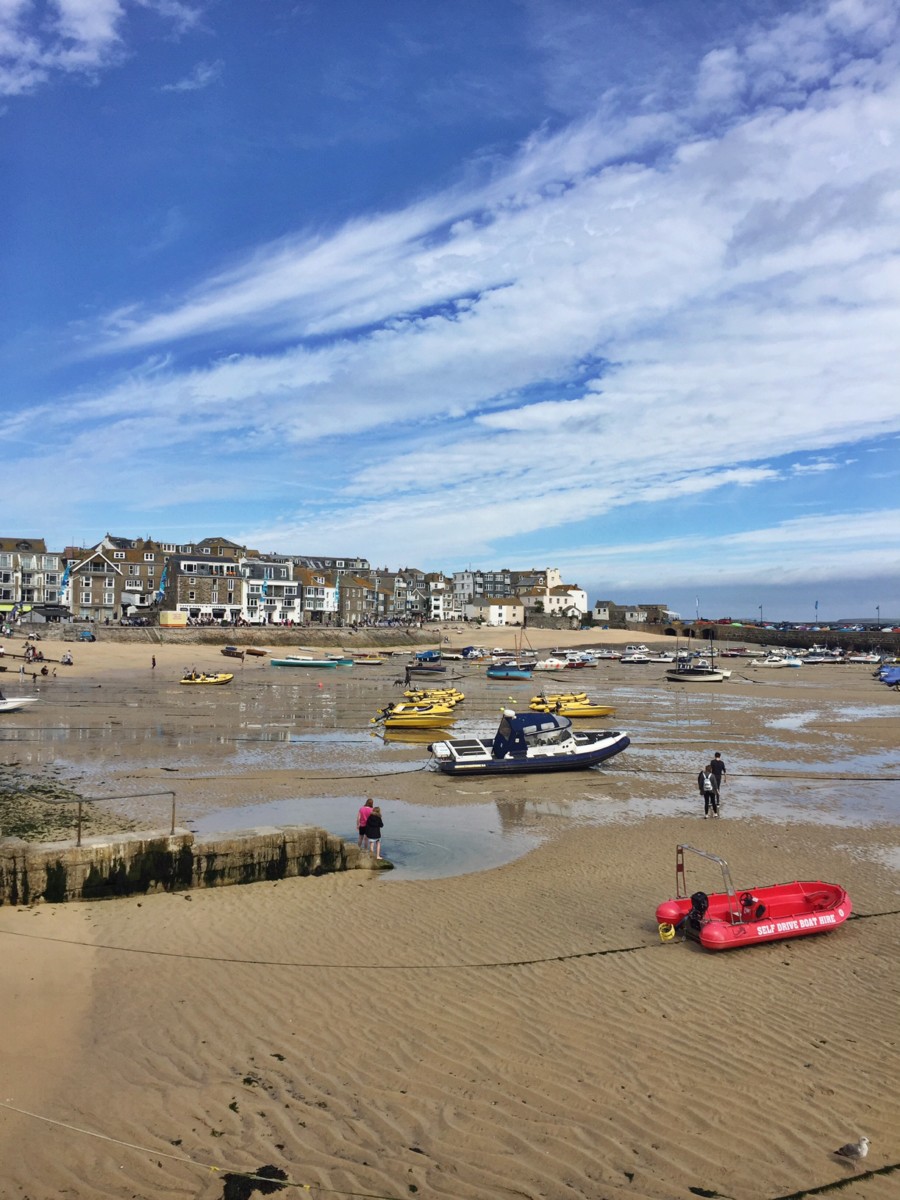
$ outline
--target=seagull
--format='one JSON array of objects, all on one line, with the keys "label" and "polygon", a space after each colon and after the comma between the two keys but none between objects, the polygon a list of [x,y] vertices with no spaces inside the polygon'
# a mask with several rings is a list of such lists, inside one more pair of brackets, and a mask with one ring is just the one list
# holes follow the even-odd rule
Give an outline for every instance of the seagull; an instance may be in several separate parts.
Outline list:
[{"label": "seagull", "polygon": [[858,1142],[845,1144],[832,1153],[847,1160],[855,1163],[860,1161],[866,1157],[869,1149],[869,1139],[863,1135]]}]

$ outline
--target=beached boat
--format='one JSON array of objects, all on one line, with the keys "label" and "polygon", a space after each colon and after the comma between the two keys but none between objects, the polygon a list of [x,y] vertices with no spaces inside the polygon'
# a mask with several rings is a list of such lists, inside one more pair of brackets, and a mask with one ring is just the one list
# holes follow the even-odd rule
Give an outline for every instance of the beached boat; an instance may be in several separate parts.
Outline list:
[{"label": "beached boat", "polygon": [[9,713],[18,711],[27,706],[37,702],[38,697],[11,697],[7,698],[0,698],[0,713]]},{"label": "beached boat", "polygon": [[731,671],[712,666],[708,661],[703,659],[692,661],[678,661],[672,669],[666,671],[666,680],[672,682],[720,682],[731,676]]},{"label": "beached boat", "polygon": [[[841,886],[821,881],[798,881],[759,887],[736,893],[727,862],[719,856],[682,844],[676,849],[676,897],[660,904],[656,911],[661,936],[671,938],[675,929],[711,950],[723,950],[829,931],[844,923],[853,911],[850,898]],[[718,864],[722,872],[724,891],[715,893],[688,892],[684,862],[685,851]]]},{"label": "beached boat", "polygon": [[649,664],[651,660],[649,655],[644,651],[635,650],[633,651],[627,651],[620,656],[619,661],[624,664]]},{"label": "beached boat", "polygon": [[352,657],[354,666],[373,666],[382,665],[387,661],[384,657],[373,655],[360,655]]},{"label": "beached boat", "polygon": [[565,659],[552,657],[536,661],[533,668],[536,671],[557,671],[565,669],[568,664]]},{"label": "beached boat", "polygon": [[210,673],[206,672],[190,671],[179,682],[185,685],[223,685],[228,683],[235,677],[230,673]]},{"label": "beached boat", "polygon": [[525,680],[531,679],[533,675],[533,666],[514,663],[497,663],[487,667],[486,672],[487,678],[494,679],[502,679]]},{"label": "beached boat", "polygon": [[354,661],[352,657],[338,654],[329,654],[325,656],[329,661],[334,661],[339,666],[352,666]]},{"label": "beached boat", "polygon": [[221,654],[227,657],[238,658],[243,660],[244,658],[245,651],[236,646],[229,645],[221,649]]},{"label": "beached boat", "polygon": [[452,704],[413,704],[394,703],[386,705],[371,721],[372,724],[383,724],[386,729],[440,729],[449,726],[455,719]]},{"label": "beached boat", "polygon": [[573,731],[570,718],[559,715],[504,710],[498,730],[492,739],[473,738],[435,742],[431,747],[435,767],[445,774],[466,774],[539,773],[583,769],[595,766],[624,750],[631,743],[628,734],[617,731]]},{"label": "beached boat", "polygon": [[769,654],[762,658],[757,658],[752,661],[751,665],[755,667],[772,668],[797,668],[803,665],[801,659],[791,655],[781,654]]},{"label": "beached boat", "polygon": [[270,660],[270,664],[274,667],[325,668],[336,668],[338,664],[335,660],[326,658],[316,659],[311,657],[293,656],[287,656]]},{"label": "beached boat", "polygon": [[253,646],[244,647],[244,652],[249,656],[267,656],[269,652],[265,649]]},{"label": "beached boat", "polygon": [[607,717],[615,714],[615,707],[587,699],[568,699],[561,697],[555,700],[548,696],[543,702],[533,698],[530,704],[531,711],[538,712],[552,712],[574,719]]}]

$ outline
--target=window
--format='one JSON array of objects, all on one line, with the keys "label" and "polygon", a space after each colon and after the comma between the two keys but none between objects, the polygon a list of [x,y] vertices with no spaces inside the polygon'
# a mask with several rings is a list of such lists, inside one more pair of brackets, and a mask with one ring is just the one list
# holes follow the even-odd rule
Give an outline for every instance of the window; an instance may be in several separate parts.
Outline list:
[{"label": "window", "polygon": [[142,589],[142,584],[140,580],[127,579],[124,585],[126,591],[135,591],[140,592]]},{"label": "window", "polygon": [[125,551],[113,551],[113,558],[116,560],[125,560]]},{"label": "window", "polygon": [[108,576],[104,580],[104,587],[109,588],[113,588],[115,585],[115,581],[113,577]]},{"label": "window", "polygon": [[45,578],[46,585],[51,586],[59,584],[59,578],[58,574],[54,573],[48,573]]},{"label": "window", "polygon": [[155,554],[152,552],[144,552],[144,562],[155,562]]},{"label": "window", "polygon": [[188,600],[193,602],[196,598],[196,592],[192,590],[188,592]]},{"label": "window", "polygon": [[211,594],[211,603],[216,604],[219,602],[219,594],[217,590],[213,590]]},{"label": "window", "polygon": [[138,565],[134,564],[130,564],[128,568],[129,575],[134,576],[138,575],[140,573],[140,569]]},{"label": "window", "polygon": [[207,555],[211,554],[210,553],[210,548],[208,547],[202,547],[202,552]]},{"label": "window", "polygon": [[103,603],[108,606],[115,604],[115,594],[111,592],[104,593],[104,598]]}]

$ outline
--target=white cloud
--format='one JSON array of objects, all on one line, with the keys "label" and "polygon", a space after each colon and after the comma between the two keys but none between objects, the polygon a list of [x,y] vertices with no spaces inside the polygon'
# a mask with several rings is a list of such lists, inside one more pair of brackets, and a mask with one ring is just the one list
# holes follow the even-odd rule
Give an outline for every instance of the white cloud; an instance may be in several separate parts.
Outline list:
[{"label": "white cloud", "polygon": [[167,92],[190,92],[204,89],[220,79],[225,65],[221,59],[211,62],[199,62],[187,76],[174,83],[163,85],[161,90]]},{"label": "white cloud", "polygon": [[0,0],[0,95],[26,95],[57,76],[91,77],[120,63],[127,53],[123,32],[128,9],[137,5],[155,10],[178,29],[187,28],[196,21],[199,11],[196,7],[173,0],[46,0]]}]

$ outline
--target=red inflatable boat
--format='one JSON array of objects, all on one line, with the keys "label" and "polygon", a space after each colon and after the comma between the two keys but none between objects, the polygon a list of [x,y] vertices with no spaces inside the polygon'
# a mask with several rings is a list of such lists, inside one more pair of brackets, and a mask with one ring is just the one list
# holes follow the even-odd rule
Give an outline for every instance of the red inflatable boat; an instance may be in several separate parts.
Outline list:
[{"label": "red inflatable boat", "polygon": [[[768,885],[739,893],[735,892],[727,862],[722,858],[687,845],[678,845],[676,855],[676,898],[661,903],[656,911],[661,937],[670,941],[677,930],[711,950],[721,950],[824,932],[843,924],[851,914],[852,906],[846,891],[838,885],[819,881],[807,881]],[[688,895],[683,857],[686,851],[718,864],[722,870],[725,891],[709,894],[698,892]]]}]

